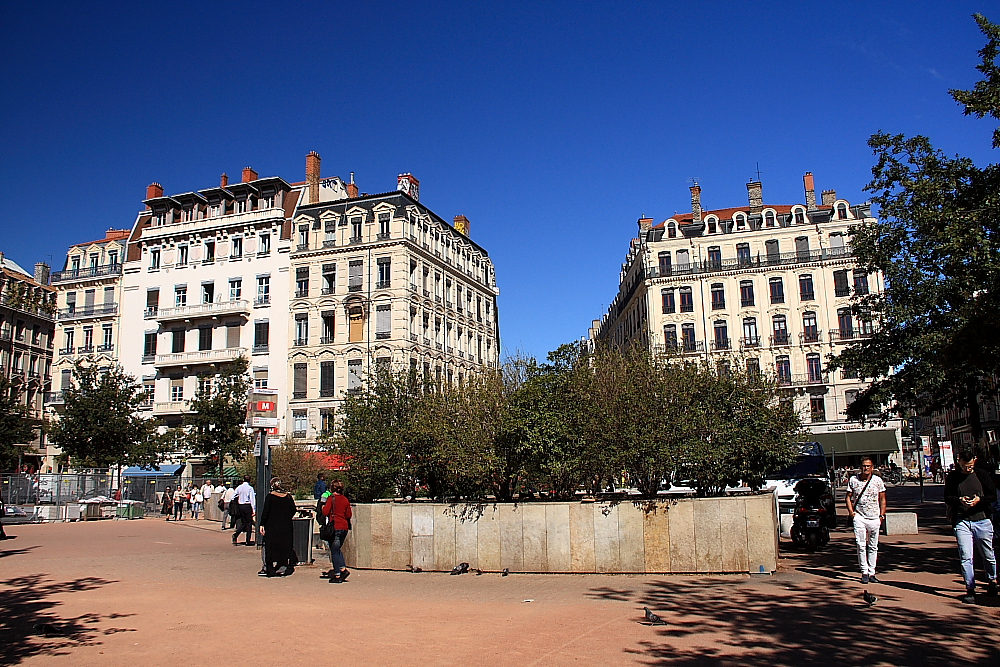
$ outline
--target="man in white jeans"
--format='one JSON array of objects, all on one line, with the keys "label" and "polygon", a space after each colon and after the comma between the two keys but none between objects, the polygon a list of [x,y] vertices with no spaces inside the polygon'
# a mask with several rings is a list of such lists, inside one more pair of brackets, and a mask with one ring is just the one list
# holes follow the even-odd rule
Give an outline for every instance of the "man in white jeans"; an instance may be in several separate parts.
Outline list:
[{"label": "man in white jeans", "polygon": [[875,575],[880,525],[886,514],[886,488],[881,478],[874,474],[874,462],[868,457],[861,459],[861,469],[859,474],[849,479],[846,500],[848,513],[853,523],[858,551],[858,560],[862,574],[861,583],[879,582]]}]

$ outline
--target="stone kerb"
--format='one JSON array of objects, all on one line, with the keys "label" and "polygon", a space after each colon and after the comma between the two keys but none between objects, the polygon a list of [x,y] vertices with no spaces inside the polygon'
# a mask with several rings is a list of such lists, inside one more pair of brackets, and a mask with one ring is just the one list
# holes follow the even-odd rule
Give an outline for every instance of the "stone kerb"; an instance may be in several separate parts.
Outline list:
[{"label": "stone kerb", "polygon": [[354,505],[353,528],[344,550],[349,567],[400,570],[412,565],[427,571],[449,571],[460,562],[468,562],[473,569],[537,573],[770,573],[776,570],[778,553],[777,511],[772,493],[748,496],[659,500],[647,508],[646,503],[548,502],[509,504],[379,503]]}]

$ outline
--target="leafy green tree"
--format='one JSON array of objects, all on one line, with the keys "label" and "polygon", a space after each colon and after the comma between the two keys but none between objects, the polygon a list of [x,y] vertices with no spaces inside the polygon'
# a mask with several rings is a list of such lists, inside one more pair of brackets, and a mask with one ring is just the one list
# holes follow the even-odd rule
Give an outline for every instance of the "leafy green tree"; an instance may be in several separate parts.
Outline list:
[{"label": "leafy green tree", "polygon": [[65,404],[63,414],[49,427],[49,438],[76,467],[106,468],[115,465],[155,465],[160,458],[155,422],[142,418],[138,411],[146,396],[140,383],[119,365],[100,367],[80,361],[74,367],[72,387],[63,389]]},{"label": "leafy green tree", "polygon": [[246,425],[248,400],[253,384],[248,371],[250,362],[242,357],[223,366],[217,376],[202,376],[199,389],[189,406],[191,411],[186,421],[188,442],[194,452],[209,456],[216,461],[220,476],[223,471],[224,462],[227,455],[238,461],[245,455],[251,444]]},{"label": "leafy green tree", "polygon": [[[924,411],[947,407],[968,407],[973,435],[982,437],[977,398],[1000,370],[1000,340],[992,333],[1000,323],[1000,165],[978,168],[969,158],[945,156],[924,136],[908,137],[878,133],[868,141],[877,158],[872,180],[866,188],[879,208],[878,220],[855,227],[853,249],[861,266],[870,272],[881,272],[886,280],[883,292],[854,296],[854,313],[877,324],[874,335],[853,344],[830,360],[830,368],[850,368],[866,378],[874,378],[847,411],[850,417],[858,419],[877,412],[885,419],[908,407]],[[979,69],[987,77],[970,91],[951,90],[951,95],[965,106],[965,114],[1000,118],[1000,71],[996,63],[1000,41],[1000,27],[978,14],[974,17],[988,39]],[[994,133],[994,146],[1000,146],[1000,130]]]},{"label": "leafy green tree", "polygon": [[36,422],[30,418],[28,408],[23,402],[21,385],[10,382],[6,376],[0,374],[0,470],[7,470],[12,468],[16,465],[19,458],[19,449],[13,445],[29,443],[35,439]]}]

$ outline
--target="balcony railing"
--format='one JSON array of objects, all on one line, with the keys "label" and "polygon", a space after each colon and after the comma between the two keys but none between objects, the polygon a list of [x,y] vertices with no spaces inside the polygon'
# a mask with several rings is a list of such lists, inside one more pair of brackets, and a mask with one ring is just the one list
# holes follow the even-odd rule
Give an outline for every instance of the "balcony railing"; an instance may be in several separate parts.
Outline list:
[{"label": "balcony railing", "polygon": [[262,345],[254,345],[252,349],[252,354],[265,354],[269,352],[269,345],[264,344]]},{"label": "balcony railing", "polygon": [[321,290],[321,295],[331,295],[335,293],[335,288],[333,287],[323,287]]},{"label": "balcony railing", "polygon": [[50,391],[45,393],[44,400],[44,404],[49,405],[65,405],[65,400],[64,393],[61,391]]},{"label": "balcony railing", "polygon": [[103,344],[98,346],[97,347],[97,352],[109,352],[113,351],[113,345],[107,344]]},{"label": "balcony railing", "polygon": [[160,308],[155,314],[156,319],[163,321],[194,318],[199,317],[210,317],[229,314],[249,313],[250,307],[248,302],[244,300],[233,300],[214,303],[207,303],[166,308]]},{"label": "balcony railing", "polygon": [[712,341],[711,342],[711,349],[714,351],[728,350],[731,349],[731,344],[730,340],[726,339],[721,339]]},{"label": "balcony railing", "polygon": [[308,345],[308,339],[306,338],[295,338],[293,344],[296,346],[303,346]]},{"label": "balcony railing", "polygon": [[121,275],[122,271],[122,264],[115,264],[105,266],[84,268],[53,272],[51,275],[51,282],[54,283],[86,279]]},{"label": "balcony railing", "polygon": [[308,297],[308,289],[303,289],[305,290],[296,290],[294,294],[295,298],[303,298]]},{"label": "balcony railing", "polygon": [[777,334],[770,336],[770,341],[772,346],[785,346],[789,345],[789,337],[787,333],[781,334]]},{"label": "balcony railing", "polygon": [[269,293],[268,295],[257,296],[254,301],[254,306],[260,306],[269,305],[271,301]]},{"label": "balcony railing", "polygon": [[69,356],[75,354],[75,346],[68,346],[59,349],[57,354],[64,356]]},{"label": "balcony railing", "polygon": [[350,293],[351,292],[358,292],[362,291],[363,285],[359,283],[360,284],[350,284],[348,288]]},{"label": "balcony railing", "polygon": [[156,355],[155,366],[172,366],[206,364],[231,361],[247,354],[246,348],[226,348],[224,349],[186,352]]},{"label": "balcony railing", "polygon": [[869,331],[850,329],[835,329],[829,331],[830,341],[833,342],[841,342],[857,340],[871,337],[873,333]]},{"label": "balcony railing", "polygon": [[90,354],[94,352],[96,348],[92,345],[87,346],[80,346],[77,351],[80,354]]},{"label": "balcony railing", "polygon": [[386,280],[384,281],[378,281],[376,285],[377,290],[378,289],[386,289],[390,288],[391,284],[390,281]]},{"label": "balcony railing", "polygon": [[833,248],[807,252],[796,252],[746,258],[732,258],[717,260],[698,261],[666,267],[653,266],[646,269],[648,277],[659,278],[680,275],[705,274],[744,269],[773,267],[778,266],[799,264],[847,258],[852,256],[851,249],[846,248]]},{"label": "balcony railing", "polygon": [[333,336],[324,336],[320,338],[320,344],[333,344],[335,341],[335,337]]},{"label": "balcony railing", "polygon": [[741,338],[741,344],[743,348],[752,347],[759,347],[761,342],[759,336],[745,336]]},{"label": "balcony railing", "polygon": [[356,244],[360,244],[362,241],[362,237],[360,236],[353,236],[349,238],[349,244],[353,245]]},{"label": "balcony railing", "polygon": [[850,287],[835,287],[835,297],[843,297],[850,296]]},{"label": "balcony railing", "polygon": [[785,375],[779,374],[778,379],[778,386],[785,386],[819,385],[828,383],[828,374],[795,374]]},{"label": "balcony railing", "polygon": [[167,415],[182,414],[190,412],[190,401],[184,400],[180,401],[160,402],[153,403],[153,415]]},{"label": "balcony railing", "polygon": [[336,245],[336,241],[334,240],[328,239],[323,241],[323,248],[328,248],[335,247]]},{"label": "balcony railing", "polygon": [[411,332],[410,337],[411,342],[418,342],[419,340],[419,335],[417,334],[412,333]]},{"label": "balcony railing", "polygon": [[430,298],[430,294],[429,290],[423,288],[422,293],[425,298]]},{"label": "balcony railing", "polygon": [[104,304],[61,309],[57,312],[59,321],[111,315],[118,313],[118,303]]},{"label": "balcony railing", "polygon": [[335,390],[330,388],[320,388],[320,398],[326,398],[335,396]]},{"label": "balcony railing", "polygon": [[297,244],[296,249],[296,251],[304,251],[309,249],[309,245],[310,244],[307,243],[303,244]]},{"label": "balcony railing", "polygon": [[382,241],[387,240],[391,237],[389,233],[378,233],[376,237],[378,241]]},{"label": "balcony railing", "polygon": [[800,341],[805,344],[813,343],[817,343],[821,341],[822,336],[820,331],[816,330],[815,331],[807,330],[806,332],[799,334]]},{"label": "balcony railing", "polygon": [[376,338],[379,339],[388,339],[392,336],[390,332],[377,332],[376,334]]}]

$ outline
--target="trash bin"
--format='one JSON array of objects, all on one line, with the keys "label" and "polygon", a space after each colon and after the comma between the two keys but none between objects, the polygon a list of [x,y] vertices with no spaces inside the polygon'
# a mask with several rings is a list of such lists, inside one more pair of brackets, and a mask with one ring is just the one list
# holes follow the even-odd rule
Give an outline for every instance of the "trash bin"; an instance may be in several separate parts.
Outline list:
[{"label": "trash bin", "polygon": [[139,502],[122,502],[118,504],[116,516],[121,519],[133,519],[142,518],[144,515],[144,506]]},{"label": "trash bin", "polygon": [[312,527],[314,519],[311,517],[293,518],[293,548],[300,564],[307,565],[312,563]]}]

